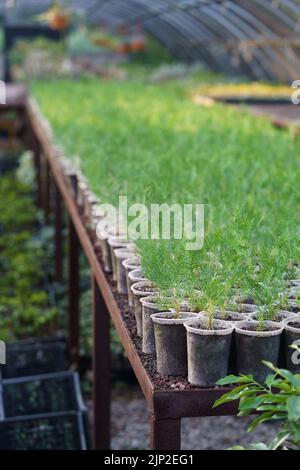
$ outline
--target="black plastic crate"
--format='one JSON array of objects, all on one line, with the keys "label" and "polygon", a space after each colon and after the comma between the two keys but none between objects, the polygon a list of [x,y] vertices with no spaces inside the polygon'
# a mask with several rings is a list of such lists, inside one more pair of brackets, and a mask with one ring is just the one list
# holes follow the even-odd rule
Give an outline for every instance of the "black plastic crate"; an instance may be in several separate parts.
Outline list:
[{"label": "black plastic crate", "polygon": [[16,343],[8,343],[6,349],[6,365],[1,366],[1,372],[2,378],[11,378],[28,376],[44,374],[52,372],[64,371],[68,369],[68,360],[66,339],[62,338],[53,338],[55,339],[50,339],[34,341],[20,341]]},{"label": "black plastic crate", "polygon": [[60,413],[44,414],[32,416],[27,416],[7,419],[0,423],[0,450],[87,450],[87,444],[84,425],[84,415],[80,412],[69,412],[67,413]]},{"label": "black plastic crate", "polygon": [[2,408],[4,418],[45,413],[76,411],[87,412],[82,398],[80,386],[79,377],[76,372],[60,372],[58,373],[12,379],[7,379],[2,381]]},{"label": "black plastic crate", "polygon": [[[19,157],[9,156],[7,157],[0,157],[0,175],[3,175],[14,171],[18,168],[19,164]],[[3,141],[1,136],[0,134],[0,148]],[[1,135],[1,130],[0,129],[0,133]]]}]

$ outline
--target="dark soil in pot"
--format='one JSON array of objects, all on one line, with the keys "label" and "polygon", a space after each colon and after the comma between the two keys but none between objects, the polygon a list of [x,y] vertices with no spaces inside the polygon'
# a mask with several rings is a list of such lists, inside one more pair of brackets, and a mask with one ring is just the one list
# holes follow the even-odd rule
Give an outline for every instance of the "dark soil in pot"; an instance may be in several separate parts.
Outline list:
[{"label": "dark soil in pot", "polygon": [[290,348],[291,345],[298,345],[300,348],[300,314],[284,321],[285,331],[285,347],[286,365],[287,369],[295,373],[300,373],[300,353],[294,349]]},{"label": "dark soil in pot", "polygon": [[[184,312],[193,312],[195,311],[191,306],[188,300],[184,300],[180,303],[179,310],[179,311]],[[169,309],[173,312],[176,312],[176,309],[174,308]],[[172,302],[172,297],[170,297],[170,301]]]},{"label": "dark soil in pot", "polygon": [[143,281],[133,284],[131,287],[132,298],[134,313],[136,319],[137,331],[138,335],[142,338],[143,334],[143,325],[142,306],[141,301],[140,303],[141,298],[149,296],[149,295],[157,293],[157,289],[148,281]]},{"label": "dark soil in pot", "polygon": [[114,250],[114,252],[116,260],[116,265],[117,285],[117,289],[118,293],[123,294],[125,294],[124,295],[128,293],[127,288],[127,280],[125,268],[124,269],[123,262],[124,260],[128,259],[128,256],[130,256],[130,252],[126,249],[120,248],[122,249],[118,249]]},{"label": "dark soil in pot", "polygon": [[256,305],[252,304],[246,304],[240,303],[242,304],[231,305],[229,309],[228,307],[228,310],[233,310],[242,313],[254,313],[257,309],[258,308]]},{"label": "dark soil in pot", "polygon": [[132,256],[128,258],[123,261],[123,265],[126,271],[129,272],[139,268],[141,268],[141,261],[139,257],[138,256],[134,256],[130,255]]},{"label": "dark soil in pot", "polygon": [[242,304],[250,305],[254,305],[254,299],[249,296],[245,297],[240,296],[236,296],[235,295],[234,300],[237,305]]},{"label": "dark soil in pot", "polygon": [[212,330],[208,328],[208,322],[204,315],[197,320],[193,320],[185,322],[185,327],[187,331],[188,372],[188,380],[191,384],[203,387],[209,387],[214,386],[217,381],[228,374],[229,358],[233,329],[233,325],[228,322],[220,320],[213,320]]},{"label": "dark soil in pot", "polygon": [[246,321],[244,322],[239,322],[235,324],[236,351],[237,353],[237,373],[247,375],[251,373],[256,381],[263,383],[270,371],[262,362],[263,360],[271,362],[275,365],[278,365],[279,352],[281,335],[283,330],[283,326],[277,323],[268,321],[263,322],[263,331],[259,331],[260,323],[255,321]]},{"label": "dark soil in pot", "polygon": [[289,305],[288,310],[294,313],[299,313],[300,311],[299,302],[295,301],[297,300],[291,299],[289,301]]},{"label": "dark soil in pot", "polygon": [[217,320],[219,320],[231,322],[235,322],[248,320],[249,314],[245,313],[230,311],[226,311],[228,310],[224,311],[216,311],[214,314],[214,318]]},{"label": "dark soil in pot", "polygon": [[292,286],[289,290],[289,298],[292,299],[299,299],[300,297],[300,286],[298,285],[296,286]]},{"label": "dark soil in pot", "polygon": [[157,302],[157,297],[153,296],[145,297],[140,300],[142,306],[142,325],[143,329],[142,338],[142,349],[143,353],[147,354],[151,354],[155,355],[156,351],[155,343],[154,328],[153,322],[151,318],[151,314],[162,312],[164,309],[160,306],[158,300]]},{"label": "dark soil in pot", "polygon": [[187,336],[184,324],[187,320],[197,318],[200,314],[180,312],[178,318],[174,313],[165,312],[153,314],[151,317],[154,323],[154,327],[157,362],[157,369],[159,373],[169,375],[178,376],[187,374]]},{"label": "dark soil in pot", "polygon": [[[280,323],[287,319],[291,318],[292,317],[296,315],[291,312],[285,311],[283,310],[281,310],[277,312],[274,318],[270,319],[273,322]],[[249,319],[256,321],[260,321],[259,320],[260,315],[259,312],[256,312],[252,314],[251,313]]]}]

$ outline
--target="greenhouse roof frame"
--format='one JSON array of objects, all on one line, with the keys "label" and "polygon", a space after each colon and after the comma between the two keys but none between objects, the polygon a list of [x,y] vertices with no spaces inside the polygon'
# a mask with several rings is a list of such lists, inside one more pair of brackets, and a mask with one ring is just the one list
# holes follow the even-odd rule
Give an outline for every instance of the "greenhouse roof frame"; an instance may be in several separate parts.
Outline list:
[{"label": "greenhouse roof frame", "polygon": [[[238,73],[257,79],[278,80],[286,82],[299,78],[300,74],[300,62],[299,58],[300,44],[299,34],[300,28],[300,0],[249,0],[150,0],[105,0],[62,0],[74,10],[83,11],[89,23],[114,29],[122,28],[127,31],[138,29],[140,25],[150,34],[163,43],[176,58],[189,62],[202,61],[210,68],[219,72]],[[51,0],[15,0],[15,8],[10,9],[14,18],[23,18],[45,11],[52,4]],[[4,13],[6,1],[2,0],[0,4],[0,13]]]}]

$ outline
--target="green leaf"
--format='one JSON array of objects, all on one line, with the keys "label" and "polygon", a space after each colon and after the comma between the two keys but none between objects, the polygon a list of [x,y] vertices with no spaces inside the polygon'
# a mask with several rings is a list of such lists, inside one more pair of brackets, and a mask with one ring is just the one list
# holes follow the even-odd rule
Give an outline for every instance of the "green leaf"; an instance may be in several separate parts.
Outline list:
[{"label": "green leaf", "polygon": [[300,421],[298,424],[297,422],[294,426],[294,435],[296,440],[300,442]]},{"label": "green leaf", "polygon": [[250,444],[250,450],[253,450],[266,451],[270,450],[268,446],[266,444],[262,443],[257,443],[255,444]]},{"label": "green leaf", "polygon": [[241,391],[242,392],[247,389],[247,386],[246,385],[242,385],[238,387],[237,387],[229,392],[228,392],[223,395],[214,403],[213,408],[214,408],[220,405],[228,402],[238,400],[242,395]]},{"label": "green leaf", "polygon": [[275,388],[289,393],[290,391],[291,393],[292,387],[288,384],[287,383],[280,381],[282,382],[277,382],[273,383],[272,388]]},{"label": "green leaf", "polygon": [[260,424],[271,419],[272,419],[273,412],[269,411],[264,413],[263,413],[254,419],[250,424],[248,428],[247,432],[251,432]]},{"label": "green leaf", "polygon": [[227,450],[234,451],[243,451],[247,450],[243,447],[238,445],[233,447],[232,447]]},{"label": "green leaf", "polygon": [[239,407],[240,410],[256,409],[264,400],[264,397],[262,396],[257,396],[253,397],[247,398],[245,400],[241,400]]},{"label": "green leaf", "polygon": [[263,394],[259,396],[262,398],[264,398],[264,402],[267,403],[282,403],[286,402],[290,395],[286,394],[276,394],[271,393],[267,394]]},{"label": "green leaf", "polygon": [[269,375],[268,375],[265,381],[265,384],[269,387],[267,388],[271,388],[275,380],[277,374],[271,374]]},{"label": "green leaf", "polygon": [[282,405],[278,404],[276,405],[262,405],[257,408],[257,411],[271,411],[276,412],[280,411],[285,412],[287,411],[286,405]]},{"label": "green leaf", "polygon": [[219,380],[216,384],[222,386],[232,384],[241,383],[248,383],[253,382],[253,377],[252,375],[246,376],[242,376],[228,375],[228,376],[224,378]]},{"label": "green leaf", "polygon": [[279,433],[273,441],[270,447],[270,450],[276,450],[289,438],[291,434],[288,432],[284,433]]},{"label": "green leaf", "polygon": [[293,374],[289,371],[284,369],[279,369],[277,368],[272,364],[266,361],[262,361],[264,364],[273,370],[279,375],[287,380],[293,385],[297,388],[300,388],[300,375],[298,374]]},{"label": "green leaf", "polygon": [[249,416],[251,414],[252,410],[250,409],[248,410],[240,410],[237,415],[238,417]]},{"label": "green leaf", "polygon": [[290,396],[292,397],[288,398],[287,403],[288,419],[292,421],[296,421],[296,420],[300,419],[300,396]]}]

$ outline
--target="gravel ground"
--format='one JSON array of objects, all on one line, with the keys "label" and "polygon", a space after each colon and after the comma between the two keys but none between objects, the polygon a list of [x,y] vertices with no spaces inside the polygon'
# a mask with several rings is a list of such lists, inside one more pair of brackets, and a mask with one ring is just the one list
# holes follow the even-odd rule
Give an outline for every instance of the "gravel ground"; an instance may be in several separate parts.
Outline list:
[{"label": "gravel ground", "polygon": [[[187,450],[218,450],[225,449],[234,445],[246,445],[252,442],[268,442],[272,440],[278,428],[278,424],[263,424],[253,433],[247,435],[247,423],[249,423],[249,418],[226,417],[212,417],[210,418],[186,418],[182,420],[182,449]],[[117,450],[124,450],[145,449],[149,448],[149,432],[148,415],[146,403],[139,389],[135,388],[126,388],[114,390],[112,400],[112,449]]]}]

